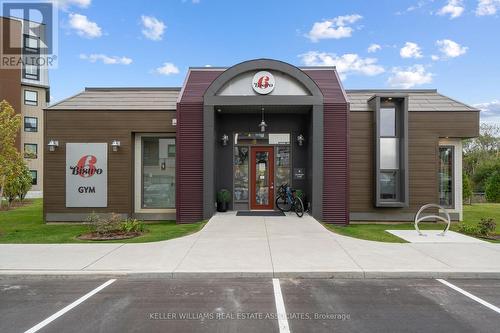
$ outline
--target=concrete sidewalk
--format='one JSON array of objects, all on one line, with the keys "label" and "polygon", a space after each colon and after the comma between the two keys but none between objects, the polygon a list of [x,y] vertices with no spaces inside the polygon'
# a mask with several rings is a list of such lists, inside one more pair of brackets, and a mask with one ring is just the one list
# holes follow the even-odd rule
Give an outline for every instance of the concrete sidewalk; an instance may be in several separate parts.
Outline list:
[{"label": "concrete sidewalk", "polygon": [[137,244],[88,244],[0,245],[0,274],[46,274],[50,275],[99,274],[111,275],[128,274],[168,277],[300,277],[378,278],[395,277],[420,278],[500,278],[500,244],[482,243],[455,243],[437,244],[427,243],[405,244],[373,242],[346,237],[332,233],[311,217],[298,218],[294,215],[283,217],[236,217],[234,213],[215,215],[200,232],[186,237],[161,242]]}]

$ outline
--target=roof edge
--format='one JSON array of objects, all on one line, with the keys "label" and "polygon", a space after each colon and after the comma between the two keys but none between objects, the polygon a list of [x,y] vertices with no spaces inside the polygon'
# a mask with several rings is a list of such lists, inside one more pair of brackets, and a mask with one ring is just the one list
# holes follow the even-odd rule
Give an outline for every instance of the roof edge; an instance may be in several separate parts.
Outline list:
[{"label": "roof edge", "polygon": [[85,91],[135,91],[139,90],[152,91],[180,91],[182,87],[85,87]]}]

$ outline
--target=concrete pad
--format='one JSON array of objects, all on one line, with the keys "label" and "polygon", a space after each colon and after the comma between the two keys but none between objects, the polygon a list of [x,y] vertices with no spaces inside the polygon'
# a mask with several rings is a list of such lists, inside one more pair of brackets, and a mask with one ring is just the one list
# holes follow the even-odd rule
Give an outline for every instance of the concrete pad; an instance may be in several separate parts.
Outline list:
[{"label": "concrete pad", "polygon": [[266,237],[203,237],[203,234],[196,242],[182,261],[174,273],[199,272],[272,272],[272,267],[271,258]]},{"label": "concrete pad", "polygon": [[152,272],[156,271],[165,272],[172,272],[177,267],[198,238],[199,233],[167,241],[139,244],[141,243],[129,244],[125,244],[100,260],[86,267],[85,270],[110,271],[147,271]]},{"label": "concrete pad", "polygon": [[446,232],[444,236],[441,236],[442,230],[422,230],[423,235],[419,235],[416,230],[384,230],[390,233],[411,243],[487,243],[484,241],[473,237],[467,236],[457,232],[451,231]]},{"label": "concrete pad", "polygon": [[500,271],[500,252],[492,249],[488,246],[484,246],[483,244],[474,244],[468,243],[460,244],[456,243],[440,244],[422,244],[416,243],[407,245],[417,250],[428,257],[431,257],[444,263],[450,267],[464,271]]},{"label": "concrete pad", "polygon": [[123,245],[124,244],[94,244],[90,245],[86,244],[0,244],[0,270],[6,270],[10,269],[21,270],[79,270],[93,263]]},{"label": "concrete pad", "polygon": [[424,254],[416,249],[408,246],[410,244],[385,243],[366,241],[355,239],[350,239],[346,237],[336,237],[341,246],[358,265],[364,270],[371,270],[382,271],[395,269],[405,271],[435,271],[446,270],[450,268],[447,264]]}]

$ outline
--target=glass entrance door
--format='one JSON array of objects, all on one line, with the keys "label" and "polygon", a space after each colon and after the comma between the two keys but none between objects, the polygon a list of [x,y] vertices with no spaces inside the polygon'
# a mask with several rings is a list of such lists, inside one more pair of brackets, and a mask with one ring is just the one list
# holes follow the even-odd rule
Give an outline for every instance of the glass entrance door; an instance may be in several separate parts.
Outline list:
[{"label": "glass entrance door", "polygon": [[251,209],[273,209],[274,205],[274,147],[251,147]]}]

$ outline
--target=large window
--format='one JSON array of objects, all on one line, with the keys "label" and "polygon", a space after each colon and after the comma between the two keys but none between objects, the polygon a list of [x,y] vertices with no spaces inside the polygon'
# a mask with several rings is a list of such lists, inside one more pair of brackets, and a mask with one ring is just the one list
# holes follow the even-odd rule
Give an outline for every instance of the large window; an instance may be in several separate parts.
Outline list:
[{"label": "large window", "polygon": [[23,78],[31,80],[39,80],[40,73],[40,69],[38,63],[40,56],[40,41],[38,37],[28,35],[24,35],[23,38],[23,74]]},{"label": "large window", "polygon": [[375,204],[379,207],[402,207],[407,205],[407,178],[406,166],[407,162],[406,141],[406,126],[407,120],[406,101],[406,97],[377,97],[374,99],[375,107],[375,123],[376,129],[375,133],[376,151],[375,159],[376,163],[376,193]]},{"label": "large window", "polygon": [[453,196],[454,198],[454,185],[453,180],[454,176],[453,171],[454,150],[452,146],[440,146],[439,149],[439,195],[440,205],[449,208],[454,206]]},{"label": "large window", "polygon": [[380,119],[379,124],[380,136],[379,140],[380,150],[380,160],[379,164],[380,172],[380,200],[397,200],[399,195],[398,177],[399,175],[399,143],[396,108],[394,107],[380,107]]},{"label": "large window", "polygon": [[38,130],[38,119],[35,117],[24,117],[24,131],[27,132],[37,132]]},{"label": "large window", "polygon": [[36,159],[37,157],[37,144],[24,144],[24,158],[31,159]]},{"label": "large window", "polygon": [[175,161],[176,157],[175,152],[175,138],[151,137],[142,137],[142,191],[141,208],[146,209],[164,209],[175,208]]},{"label": "large window", "polygon": [[37,106],[38,104],[38,93],[37,91],[25,90],[24,93],[24,104],[27,105]]}]

